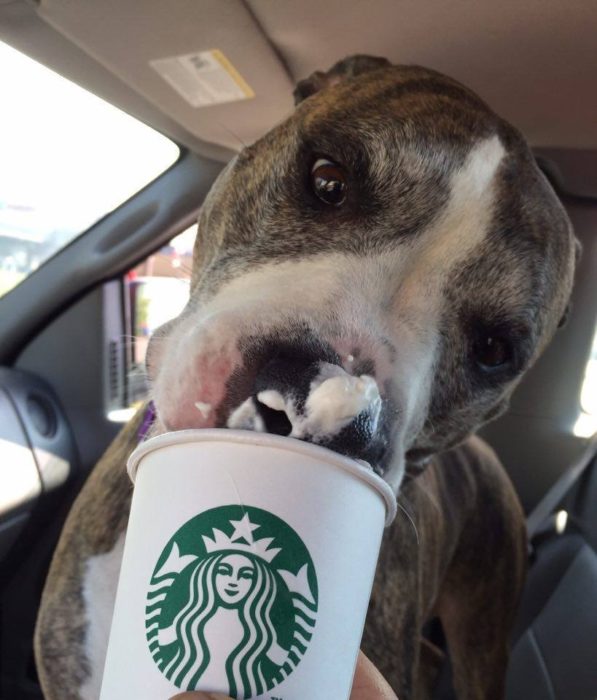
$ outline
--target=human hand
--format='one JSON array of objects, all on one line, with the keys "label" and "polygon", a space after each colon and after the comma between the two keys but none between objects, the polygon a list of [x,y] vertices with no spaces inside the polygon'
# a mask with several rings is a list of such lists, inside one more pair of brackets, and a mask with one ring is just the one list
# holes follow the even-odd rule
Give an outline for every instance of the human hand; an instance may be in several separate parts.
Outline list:
[{"label": "human hand", "polygon": [[[360,652],[355,672],[350,700],[399,700],[388,684],[374,665],[362,652]],[[231,700],[226,696],[215,693],[187,692],[175,696],[172,700]]]},{"label": "human hand", "polygon": [[380,672],[368,658],[361,651],[358,657],[350,700],[398,700],[398,698]]}]

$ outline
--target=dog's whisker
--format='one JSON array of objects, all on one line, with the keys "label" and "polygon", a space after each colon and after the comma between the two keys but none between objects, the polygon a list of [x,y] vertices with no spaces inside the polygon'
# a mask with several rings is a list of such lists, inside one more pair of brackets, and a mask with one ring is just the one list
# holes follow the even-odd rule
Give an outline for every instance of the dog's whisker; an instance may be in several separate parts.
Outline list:
[{"label": "dog's whisker", "polygon": [[404,513],[411,524],[413,528],[415,535],[417,546],[420,546],[419,534],[415,523],[412,517],[403,505],[397,500],[397,505],[400,510]]}]

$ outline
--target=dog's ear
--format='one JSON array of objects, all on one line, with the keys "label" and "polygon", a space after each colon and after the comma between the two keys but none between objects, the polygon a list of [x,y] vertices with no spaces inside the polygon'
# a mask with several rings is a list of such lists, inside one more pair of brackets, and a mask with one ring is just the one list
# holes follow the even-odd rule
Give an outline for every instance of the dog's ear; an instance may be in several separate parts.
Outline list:
[{"label": "dog's ear", "polygon": [[363,55],[354,55],[338,62],[326,72],[317,71],[307,78],[300,81],[294,91],[295,105],[319,91],[336,84],[347,78],[353,77],[393,65],[386,58]]},{"label": "dog's ear", "polygon": [[582,245],[576,236],[574,240],[575,248],[575,265],[578,265],[582,256]]},{"label": "dog's ear", "polygon": [[570,315],[571,307],[571,303],[568,303],[560,320],[557,327],[559,329],[564,328],[567,324]]},{"label": "dog's ear", "polygon": [[[566,326],[571,312],[571,302],[569,301],[564,311],[564,313],[557,326],[558,329],[562,328]],[[582,255],[582,246],[579,240],[576,238],[574,239],[575,251],[575,266],[577,266],[579,262]]]}]

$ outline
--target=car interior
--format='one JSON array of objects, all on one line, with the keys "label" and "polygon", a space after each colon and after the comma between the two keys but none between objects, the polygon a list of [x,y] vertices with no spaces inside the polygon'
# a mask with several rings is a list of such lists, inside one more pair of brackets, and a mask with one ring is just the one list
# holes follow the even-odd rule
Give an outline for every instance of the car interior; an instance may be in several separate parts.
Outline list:
[{"label": "car interior", "polygon": [[[145,337],[169,315],[176,315],[188,281],[194,220],[215,177],[235,153],[267,132],[292,111],[295,82],[354,53],[383,56],[395,63],[418,64],[439,70],[472,88],[499,114],[522,131],[571,218],[582,247],[569,316],[550,346],[517,388],[507,413],[480,431],[504,463],[529,519],[529,575],[513,637],[507,700],[595,700],[597,694],[597,468],[595,461],[597,394],[597,5],[590,0],[505,0],[501,3],[376,0],[283,1],[277,0],[110,0],[76,3],[65,0],[0,0],[0,47],[15,60],[29,61],[94,95],[164,141],[170,149],[152,176],[141,160],[141,174],[123,195],[71,226],[51,250],[21,223],[25,215],[41,230],[51,230],[35,201],[11,201],[10,182],[45,184],[36,174],[38,161],[48,186],[60,169],[61,149],[44,165],[37,144],[54,138],[46,128],[61,100],[21,80],[16,86],[31,109],[14,122],[5,115],[7,95],[0,92],[0,144],[11,144],[13,161],[0,155],[0,697],[9,700],[42,699],[35,671],[32,640],[38,606],[50,560],[69,508],[102,453],[147,393],[142,367]],[[109,185],[142,151],[125,151],[134,138],[127,133],[108,161],[104,180],[93,175],[86,150],[107,150],[112,116],[107,115],[86,126],[59,209]],[[448,651],[435,698],[452,699]],[[8,78],[0,50],[0,86]],[[73,125],[86,119],[71,109]]]}]

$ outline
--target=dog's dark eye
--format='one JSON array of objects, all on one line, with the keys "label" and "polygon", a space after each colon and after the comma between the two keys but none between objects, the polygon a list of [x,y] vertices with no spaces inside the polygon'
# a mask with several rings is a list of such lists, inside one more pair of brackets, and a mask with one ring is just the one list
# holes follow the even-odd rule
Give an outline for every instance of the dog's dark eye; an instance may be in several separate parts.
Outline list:
[{"label": "dog's dark eye", "polygon": [[474,342],[473,347],[474,358],[478,366],[484,371],[489,372],[498,370],[509,364],[513,358],[513,351],[510,342],[505,338],[490,332],[483,332],[478,335]]},{"label": "dog's dark eye", "polygon": [[311,170],[311,179],[314,192],[318,198],[327,204],[338,206],[342,204],[346,197],[347,185],[346,176],[342,168],[338,165],[324,158],[320,158],[314,164]]}]

